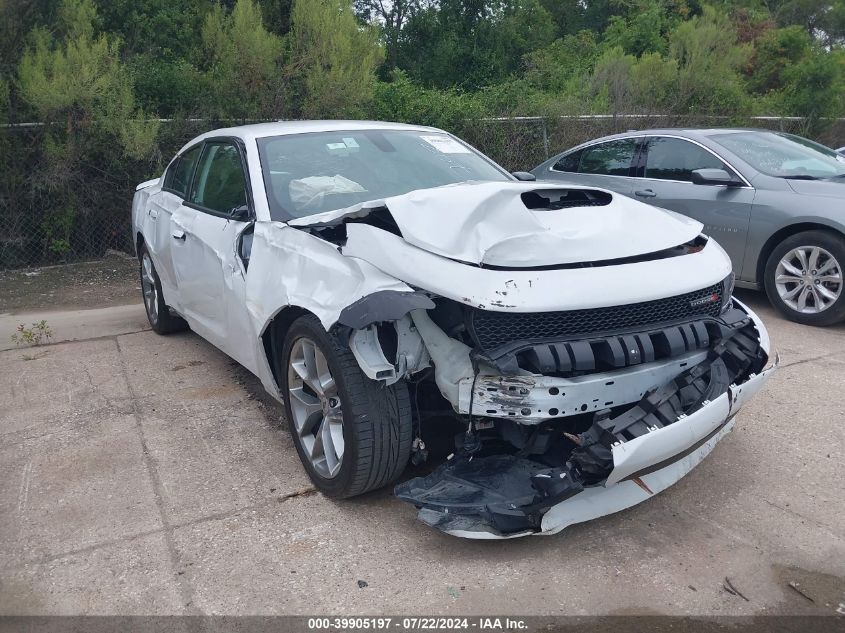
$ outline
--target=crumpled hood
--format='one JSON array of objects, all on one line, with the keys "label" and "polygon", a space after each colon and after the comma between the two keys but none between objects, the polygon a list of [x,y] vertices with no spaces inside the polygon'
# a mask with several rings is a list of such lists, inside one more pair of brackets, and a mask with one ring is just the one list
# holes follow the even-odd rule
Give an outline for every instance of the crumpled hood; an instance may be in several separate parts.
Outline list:
[{"label": "crumpled hood", "polygon": [[[701,233],[702,224],[689,218],[644,204],[623,196],[595,188],[537,182],[526,183],[484,182],[459,184],[416,191],[344,209],[293,220],[289,224],[296,226],[331,224],[343,219],[365,216],[375,208],[386,207],[406,242],[441,256],[474,264],[509,267],[545,266],[616,259],[653,253],[688,242]],[[601,206],[573,206],[559,209],[529,208],[523,195],[532,192],[545,197],[574,189],[597,193],[602,197],[612,196],[610,202]]]}]

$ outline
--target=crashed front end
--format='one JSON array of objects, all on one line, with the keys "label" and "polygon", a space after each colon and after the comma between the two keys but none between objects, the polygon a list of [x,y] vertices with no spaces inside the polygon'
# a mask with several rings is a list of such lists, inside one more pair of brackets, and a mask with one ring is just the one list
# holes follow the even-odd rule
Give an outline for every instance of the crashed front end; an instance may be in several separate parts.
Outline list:
[{"label": "crashed front end", "polygon": [[[710,287],[688,295],[643,304],[594,311],[590,314],[560,313],[488,315],[469,309],[470,335],[477,343],[470,353],[470,369],[458,381],[457,412],[475,420],[478,434],[498,435],[514,450],[480,450],[475,453],[458,450],[453,458],[427,475],[397,485],[395,495],[419,508],[419,519],[448,533],[469,538],[495,538],[556,533],[568,525],[601,516],[635,505],[671,485],[695,466],[732,427],[734,414],[768,377],[769,346],[766,331],[754,313],[736,300],[721,301],[726,289]],[[427,314],[412,314],[426,343],[443,332]],[[600,323],[604,318],[613,334],[577,335],[579,323]],[[531,336],[554,326],[569,327],[569,335],[549,338]],[[664,311],[681,310],[688,305],[689,319],[677,313],[673,324],[666,324]],[[505,342],[490,349],[484,345],[527,332],[528,338]],[[633,318],[632,312],[641,312],[640,323],[632,327],[612,327]],[[715,296],[708,310],[697,310],[696,302]]]},{"label": "crashed front end", "polygon": [[408,285],[407,291],[387,290],[370,294],[343,309],[337,321],[366,376],[388,384],[405,379],[415,402],[415,462],[425,457],[422,436],[434,417],[447,414],[460,425],[451,457],[428,474],[398,484],[394,494],[418,508],[420,520],[452,535],[481,539],[556,533],[571,524],[606,515],[637,504],[673,484],[700,462],[732,427],[735,413],[765,382],[775,366],[766,330],[755,313],[731,296],[733,280],[727,255],[701,232],[700,223],[595,189],[544,185],[507,185],[464,185],[417,192],[299,222],[307,231],[337,245],[344,257],[363,262]]}]

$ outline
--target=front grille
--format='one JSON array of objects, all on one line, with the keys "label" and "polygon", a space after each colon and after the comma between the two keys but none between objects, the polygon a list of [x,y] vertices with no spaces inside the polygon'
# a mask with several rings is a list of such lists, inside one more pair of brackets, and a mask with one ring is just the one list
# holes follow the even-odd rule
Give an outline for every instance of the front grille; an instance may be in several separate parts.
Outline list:
[{"label": "front grille", "polygon": [[476,344],[483,350],[489,351],[515,341],[563,340],[584,335],[618,331],[707,317],[718,317],[721,310],[723,289],[721,283],[703,289],[672,297],[639,303],[591,309],[551,312],[526,313],[496,312],[478,309],[470,310],[470,331]]}]

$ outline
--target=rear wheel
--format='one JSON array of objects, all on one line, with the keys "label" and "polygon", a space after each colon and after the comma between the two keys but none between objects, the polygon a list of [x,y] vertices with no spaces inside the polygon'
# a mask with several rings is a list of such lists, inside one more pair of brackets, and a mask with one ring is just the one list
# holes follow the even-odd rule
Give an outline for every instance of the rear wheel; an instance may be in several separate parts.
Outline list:
[{"label": "rear wheel", "polygon": [[764,280],[766,291],[773,305],[790,320],[804,324],[822,326],[833,324],[845,319],[845,297],[843,277],[843,267],[845,263],[845,239],[837,234],[824,231],[806,231],[789,237],[775,247],[767,262]]},{"label": "rear wheel", "polygon": [[139,248],[140,277],[143,300],[148,319],[153,330],[161,335],[184,330],[189,326],[183,319],[171,313],[170,309],[165,303],[160,281],[148,250],[144,244]]},{"label": "rear wheel", "polygon": [[327,332],[315,317],[308,315],[299,318],[290,327],[283,343],[277,374],[284,382],[285,408],[290,430],[300,458],[314,485],[325,495],[342,498],[354,496],[386,485],[396,479],[405,468],[410,454],[412,427],[410,401],[407,387],[402,381],[388,387],[366,377],[349,349]]}]

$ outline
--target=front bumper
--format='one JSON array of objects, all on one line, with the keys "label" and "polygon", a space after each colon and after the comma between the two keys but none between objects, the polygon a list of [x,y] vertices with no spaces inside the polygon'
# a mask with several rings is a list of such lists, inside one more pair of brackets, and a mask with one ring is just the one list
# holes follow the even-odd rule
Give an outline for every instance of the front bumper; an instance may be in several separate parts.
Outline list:
[{"label": "front bumper", "polygon": [[[760,390],[779,363],[775,358],[757,373],[751,373],[738,384],[731,384],[716,397],[703,401],[692,413],[680,415],[669,424],[650,426],[629,440],[612,442],[612,469],[602,480],[590,484],[573,481],[575,471],[568,468],[550,468],[516,456],[498,456],[475,458],[457,457],[427,477],[411,480],[396,487],[397,496],[420,507],[419,519],[454,536],[479,539],[511,538],[519,536],[556,533],[570,525],[607,515],[635,505],[672,485],[696,466],[734,426],[734,417],[743,405]],[[759,348],[771,359],[772,353],[767,331],[755,313],[741,303],[735,302],[748,316],[757,331]],[[546,499],[561,499],[553,504],[537,502],[538,481],[547,489],[555,492]],[[605,434],[619,428],[606,423]]]}]

